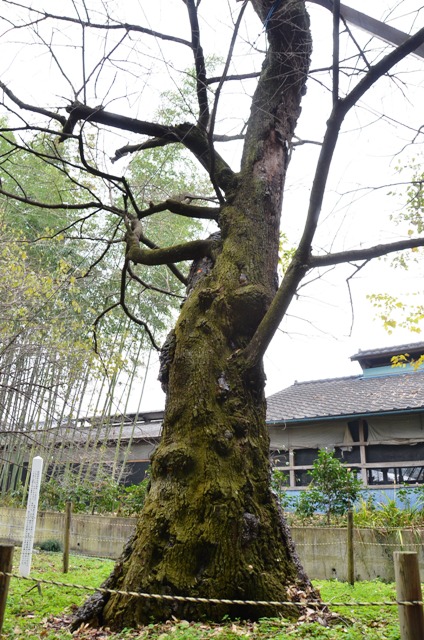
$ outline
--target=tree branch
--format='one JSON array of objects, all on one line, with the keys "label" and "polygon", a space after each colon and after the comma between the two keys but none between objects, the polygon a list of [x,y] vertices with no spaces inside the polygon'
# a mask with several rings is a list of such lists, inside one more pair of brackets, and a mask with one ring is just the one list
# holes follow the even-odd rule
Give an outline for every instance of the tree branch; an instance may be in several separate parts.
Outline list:
[{"label": "tree branch", "polygon": [[231,40],[222,76],[215,93],[214,101],[210,119],[208,134],[208,138],[210,161],[210,178],[219,197],[219,193],[215,186],[215,165],[214,140],[213,138],[219,100],[221,92],[229,67],[232,58],[235,45],[238,35],[242,18],[244,14],[247,4],[247,0],[243,4],[235,23]]},{"label": "tree branch", "polygon": [[[232,81],[239,81],[247,79],[256,79],[260,76],[260,72],[250,72],[252,73],[238,74],[226,75],[223,82]],[[217,76],[215,77],[211,77],[206,80],[207,84],[220,83],[222,80],[222,76]]]},{"label": "tree branch", "polygon": [[160,138],[151,138],[141,143],[135,144],[129,144],[122,147],[116,150],[114,156],[110,158],[111,162],[114,163],[125,156],[139,151],[156,148],[163,147],[176,141],[167,140]]},{"label": "tree branch", "polygon": [[303,235],[298,248],[299,254],[303,262],[307,262],[313,239],[321,212],[323,200],[332,159],[338,139],[341,125],[347,113],[372,86],[395,65],[417,48],[420,44],[424,43],[424,27],[413,36],[409,38],[401,45],[373,66],[344,99],[338,101],[334,106],[329,119],[320,154],[312,186],[308,213]]},{"label": "tree branch", "polygon": [[136,264],[142,264],[152,266],[190,260],[195,260],[206,256],[210,256],[214,242],[209,239],[192,241],[169,247],[146,250],[141,248],[140,241],[143,242],[142,227],[140,221],[134,220],[131,223],[131,229],[128,230],[126,236],[127,248],[126,259]]},{"label": "tree branch", "polygon": [[[176,266],[176,265],[171,263],[166,265],[169,270],[174,274],[181,283],[187,286],[188,280],[181,272]],[[142,234],[140,237],[140,241],[148,247],[148,248],[153,250],[160,249],[156,244],[151,241],[145,236]]]},{"label": "tree branch", "polygon": [[351,262],[364,261],[369,261],[370,259],[377,258],[392,253],[422,247],[424,247],[424,238],[418,238],[414,239],[408,239],[395,242],[376,245],[365,249],[351,250],[320,256],[311,256],[308,262],[309,268],[314,268]]},{"label": "tree branch", "polygon": [[196,7],[193,0],[185,0],[190,21],[192,40],[192,47],[194,56],[196,72],[196,86],[199,109],[198,125],[202,130],[206,131],[209,120],[209,110],[206,79],[206,69],[203,51],[200,41],[200,32]]},{"label": "tree branch", "polygon": [[[139,151],[156,148],[163,147],[176,141],[174,140],[166,140],[162,138],[151,138],[141,143],[135,144],[128,144],[116,150],[114,156],[110,158],[111,162],[114,163],[123,157],[129,154],[135,153]],[[239,140],[244,140],[244,134],[227,135],[213,134],[213,142],[225,142]]]},{"label": "tree branch", "polygon": [[183,300],[184,300],[184,296],[162,288],[147,283],[136,274],[132,269],[129,263],[127,265],[127,272],[131,278],[131,279],[135,281],[139,284],[145,289],[150,290]]},{"label": "tree branch", "polygon": [[173,198],[172,199],[168,199],[161,203],[156,205],[151,203],[148,209],[142,210],[138,216],[140,220],[157,212],[168,211],[186,217],[200,219],[205,219],[217,221],[221,208],[219,207],[206,207],[193,205],[185,203],[181,200]]},{"label": "tree branch", "polygon": [[3,91],[19,108],[43,115],[51,119],[58,121],[62,126],[66,126],[66,118],[56,113],[49,110],[25,103],[16,96],[4,83],[0,81],[0,87]]},{"label": "tree branch", "polygon": [[[312,187],[307,218],[303,234],[295,255],[269,308],[248,345],[238,356],[249,367],[255,366],[263,356],[271,340],[287,310],[301,280],[312,265],[316,267],[318,262],[323,265],[334,264],[326,257],[311,259],[310,250],[320,215],[329,172],[341,125],[346,115],[370,87],[374,84],[396,64],[424,43],[424,28],[422,28],[369,70],[365,76],[343,100],[339,99],[330,116],[319,159]],[[409,240],[382,246],[380,250],[373,249],[375,257],[391,250],[396,251],[415,246],[424,246],[424,240],[413,241]],[[341,262],[356,259],[368,259],[368,250],[364,249],[361,253],[343,252],[343,258],[336,262]]]},{"label": "tree branch", "polygon": [[184,39],[147,28],[129,23],[120,23],[112,24],[108,22],[105,24],[93,22],[89,20],[85,21],[79,18],[73,18],[69,16],[61,15],[39,10],[29,7],[29,10],[36,13],[40,16],[39,20],[44,20],[51,19],[76,24],[85,27],[98,30],[114,31],[115,30],[124,30],[128,32],[137,32],[152,36],[156,38],[173,42],[190,47],[193,45],[190,42]]},{"label": "tree branch", "polygon": [[340,14],[340,0],[333,0],[333,71],[332,75],[333,87],[332,91],[333,97],[333,105],[337,104],[339,97],[339,36]]},{"label": "tree branch", "polygon": [[0,188],[0,194],[11,199],[42,209],[59,210],[73,210],[88,209],[92,208],[105,210],[123,217],[124,212],[118,208],[111,205],[106,205],[99,202],[73,203],[49,203],[37,201],[30,198],[11,193]]},{"label": "tree branch", "polygon": [[[165,144],[178,142],[182,144],[189,149],[204,168],[210,173],[210,152],[207,137],[197,126],[186,123],[174,126],[168,126],[140,120],[117,114],[98,108],[92,108],[77,102],[69,106],[67,110],[71,115],[73,121],[80,120],[100,124],[114,128],[163,139]],[[229,166],[215,150],[214,159],[216,170],[215,174],[218,185],[224,191],[230,187],[234,178],[234,173]]]},{"label": "tree branch", "polygon": [[127,257],[124,264],[121,275],[120,305],[127,316],[136,324],[143,327],[148,335],[152,345],[155,350],[160,351],[160,348],[157,344],[149,327],[146,322],[141,320],[134,315],[129,309],[126,304],[125,298],[126,286],[126,277],[128,262],[128,257]]}]

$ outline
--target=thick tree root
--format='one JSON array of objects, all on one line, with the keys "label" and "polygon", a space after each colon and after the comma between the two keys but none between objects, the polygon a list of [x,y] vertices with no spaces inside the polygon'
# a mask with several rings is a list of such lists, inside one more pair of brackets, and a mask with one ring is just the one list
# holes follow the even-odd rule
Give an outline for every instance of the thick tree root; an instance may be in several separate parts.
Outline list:
[{"label": "thick tree root", "polygon": [[[99,627],[103,625],[103,614],[104,608],[110,597],[109,593],[96,592],[88,598],[75,613],[72,619],[70,627],[72,632],[76,630],[82,625],[87,624],[94,627]],[[121,573],[123,564],[130,556],[133,548],[133,544],[135,537],[135,533],[128,541],[125,546],[121,555],[117,561],[110,576],[101,584],[101,589],[115,589],[117,581]]]},{"label": "thick tree root", "polygon": [[[319,602],[320,598],[319,593],[314,589],[301,564],[291,537],[290,531],[282,512],[280,510],[280,530],[291,561],[296,569],[297,576],[292,576],[291,584],[287,585],[285,600],[302,603],[302,606],[296,605],[283,607],[268,605],[236,604],[232,605],[215,603],[195,603],[186,601],[146,599],[143,603],[143,618],[164,621],[171,618],[194,620],[219,620],[225,615],[234,619],[253,620],[263,617],[274,617],[281,616],[294,620],[306,613],[308,601]],[[78,609],[70,625],[73,632],[84,624],[96,627],[106,626],[114,627],[109,616],[105,615],[111,595],[107,593],[95,593]],[[128,542],[114,568],[113,572],[101,586],[105,589],[123,589],[121,582],[123,566],[128,560],[133,552],[135,535]],[[168,584],[156,585],[154,592],[175,595],[179,591]],[[326,610],[314,605],[315,614],[325,618]],[[120,626],[120,608],[118,604],[116,620],[116,629]],[[245,599],[249,600],[255,600],[254,594],[249,594]],[[134,609],[140,604],[134,598]],[[277,600],[282,599],[275,596],[269,600]],[[126,608],[128,609],[128,600],[125,595]],[[244,600],[241,596],[234,598]]]}]

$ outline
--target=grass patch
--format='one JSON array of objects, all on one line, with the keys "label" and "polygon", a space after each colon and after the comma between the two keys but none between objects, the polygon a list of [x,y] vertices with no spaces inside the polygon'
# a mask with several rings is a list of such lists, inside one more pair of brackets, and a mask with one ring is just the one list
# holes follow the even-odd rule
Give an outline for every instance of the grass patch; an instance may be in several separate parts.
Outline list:
[{"label": "grass patch", "polygon": [[[124,630],[119,633],[87,629],[72,635],[63,625],[64,616],[71,615],[73,610],[83,602],[87,594],[79,590],[42,584],[38,587],[31,582],[12,578],[10,587],[2,638],[40,638],[46,640],[122,640],[134,638],[141,640],[265,640],[316,639],[375,640],[379,639],[398,640],[400,636],[396,606],[332,607],[332,611],[340,615],[329,628],[303,619],[295,624],[279,619],[263,619],[256,623],[224,621],[220,624],[191,623],[177,620],[163,624],[146,626],[138,630]],[[38,553],[33,556],[31,577],[96,587],[109,575],[114,563],[108,560],[71,556],[69,574],[62,574],[62,554]],[[394,584],[385,584],[377,581],[357,583],[354,587],[337,581],[315,581],[314,585],[320,590],[324,602],[373,602],[392,601],[396,598]],[[19,563],[19,553],[15,553],[15,573]]]}]

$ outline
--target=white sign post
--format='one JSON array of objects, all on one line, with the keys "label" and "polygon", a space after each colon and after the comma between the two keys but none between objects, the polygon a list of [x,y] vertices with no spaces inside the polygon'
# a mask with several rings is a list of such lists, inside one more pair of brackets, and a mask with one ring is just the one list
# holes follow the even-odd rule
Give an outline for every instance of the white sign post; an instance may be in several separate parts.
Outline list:
[{"label": "white sign post", "polygon": [[26,516],[24,530],[21,557],[19,571],[20,575],[24,577],[28,576],[30,572],[34,538],[36,525],[38,503],[43,465],[43,459],[38,456],[33,458],[30,483],[28,497]]}]

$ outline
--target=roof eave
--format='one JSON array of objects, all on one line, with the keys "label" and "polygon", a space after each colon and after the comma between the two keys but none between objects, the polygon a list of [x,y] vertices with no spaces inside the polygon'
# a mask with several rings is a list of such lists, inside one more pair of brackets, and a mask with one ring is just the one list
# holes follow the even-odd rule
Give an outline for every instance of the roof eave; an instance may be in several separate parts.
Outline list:
[{"label": "roof eave", "polygon": [[301,418],[294,418],[274,420],[266,420],[266,424],[270,426],[282,424],[284,425],[291,424],[301,424],[315,422],[322,422],[340,420],[354,419],[371,417],[399,415],[419,413],[424,413],[424,407],[420,407],[418,408],[404,409],[385,411],[368,412],[345,414],[309,417]]}]

